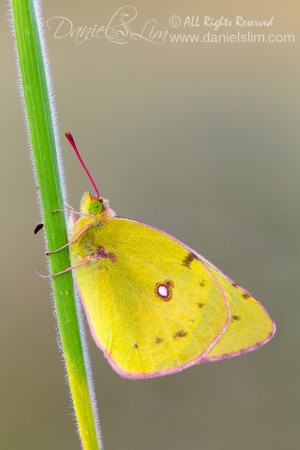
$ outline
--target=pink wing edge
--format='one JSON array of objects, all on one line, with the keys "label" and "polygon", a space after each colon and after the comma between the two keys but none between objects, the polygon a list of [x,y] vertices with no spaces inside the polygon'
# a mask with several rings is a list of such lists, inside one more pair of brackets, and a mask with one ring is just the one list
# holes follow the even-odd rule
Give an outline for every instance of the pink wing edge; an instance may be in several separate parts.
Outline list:
[{"label": "pink wing edge", "polygon": [[270,319],[272,323],[272,330],[267,337],[263,341],[259,342],[252,346],[241,350],[237,352],[229,353],[216,357],[204,358],[220,339],[227,329],[231,318],[231,313],[228,299],[221,285],[209,268],[207,264],[213,267],[226,278],[231,282],[236,283],[231,278],[226,275],[212,263],[176,238],[169,234],[159,229],[135,220],[121,217],[116,217],[116,219],[124,219],[147,227],[157,231],[176,241],[197,257],[199,261],[212,276],[219,287],[225,302],[228,314],[223,327],[221,330],[203,352],[196,358],[174,368],[148,373],[133,373],[125,371],[117,364],[106,349],[102,346],[95,333],[81,292],[77,284],[77,288],[87,319],[90,331],[94,341],[101,350],[111,366],[120,376],[130,379],[143,379],[154,378],[176,373],[194,365],[200,364],[206,362],[212,362],[222,360],[233,357],[242,355],[257,349],[265,344],[272,339],[276,331],[276,326],[265,307],[248,291],[242,287],[238,285],[242,290],[256,300],[259,305]]}]

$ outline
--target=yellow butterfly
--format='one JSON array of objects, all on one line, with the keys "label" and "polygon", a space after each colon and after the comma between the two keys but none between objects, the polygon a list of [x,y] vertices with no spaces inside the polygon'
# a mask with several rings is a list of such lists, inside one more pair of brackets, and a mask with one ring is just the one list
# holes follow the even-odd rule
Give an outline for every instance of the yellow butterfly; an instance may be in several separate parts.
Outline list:
[{"label": "yellow butterfly", "polygon": [[133,220],[116,217],[106,200],[100,197],[99,192],[75,145],[72,135],[67,131],[66,136],[74,149],[95,190],[95,196],[87,192],[83,195],[78,221],[72,208],[70,250],[72,265],[68,270],[74,270],[77,284],[93,338],[112,366],[120,375],[130,378],[149,378],[173,373],[195,364],[237,356],[260,347],[270,340],[275,332],[275,325],[262,305],[252,295],[229,278],[207,260],[176,239],[161,231]]}]

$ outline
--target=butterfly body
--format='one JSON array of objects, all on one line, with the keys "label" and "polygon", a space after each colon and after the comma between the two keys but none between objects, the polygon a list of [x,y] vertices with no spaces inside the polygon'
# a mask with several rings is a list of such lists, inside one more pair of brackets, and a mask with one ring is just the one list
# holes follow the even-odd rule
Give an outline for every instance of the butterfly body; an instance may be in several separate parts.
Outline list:
[{"label": "butterfly body", "polygon": [[275,325],[261,304],[204,258],[174,238],[163,232],[133,220],[116,217],[106,201],[86,192],[83,197],[81,208],[82,217],[71,223],[71,242],[70,249],[72,266],[78,266],[75,270],[76,280],[93,337],[115,370],[127,378],[148,378],[175,372],[196,363],[217,360],[241,354],[259,347],[271,339],[275,331]]}]

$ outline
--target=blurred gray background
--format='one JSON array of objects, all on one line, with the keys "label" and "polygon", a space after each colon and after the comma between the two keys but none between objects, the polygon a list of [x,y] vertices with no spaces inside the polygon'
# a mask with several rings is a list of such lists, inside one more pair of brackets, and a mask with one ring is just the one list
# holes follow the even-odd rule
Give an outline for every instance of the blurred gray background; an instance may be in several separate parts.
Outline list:
[{"label": "blurred gray background", "polygon": [[[274,17],[271,33],[295,33],[296,42],[292,44],[155,44],[141,40],[118,45],[106,39],[89,39],[79,45],[71,38],[56,39],[52,30],[45,31],[55,94],[69,202],[78,209],[81,194],[91,186],[62,134],[67,129],[71,130],[103,194],[119,215],[138,219],[171,233],[205,256],[262,301],[277,324],[277,334],[269,344],[255,352],[238,358],[194,367],[172,376],[146,381],[128,381],[114,373],[87,333],[105,448],[116,450],[184,449],[189,450],[293,450],[299,448],[299,217],[299,132],[300,114],[299,81],[299,22],[297,1],[233,2],[228,7],[221,1],[167,1],[162,2],[134,2],[138,15],[131,28],[138,32],[147,20],[154,18],[161,30],[178,31],[169,27],[168,18],[173,15],[188,16],[234,17],[240,15],[255,19]],[[80,446],[76,433],[61,356],[57,344],[56,327],[48,284],[36,276],[36,268],[46,271],[42,232],[34,237],[33,228],[40,221],[20,101],[16,87],[15,58],[11,33],[7,19],[8,6],[2,2],[0,28],[1,92],[1,226],[0,403],[1,412],[0,447],[6,450],[78,450]],[[75,26],[104,25],[124,3],[99,1],[68,2],[43,2],[43,21],[55,16],[67,16]],[[269,33],[268,29],[251,28],[253,32]],[[204,32],[202,27],[184,32]]]}]

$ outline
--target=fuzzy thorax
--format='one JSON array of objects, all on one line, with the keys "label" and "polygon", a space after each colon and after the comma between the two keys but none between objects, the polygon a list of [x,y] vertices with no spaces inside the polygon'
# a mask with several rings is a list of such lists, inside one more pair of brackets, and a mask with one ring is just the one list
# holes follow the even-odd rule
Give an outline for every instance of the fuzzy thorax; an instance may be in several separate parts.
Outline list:
[{"label": "fuzzy thorax", "polygon": [[[78,264],[77,256],[82,262],[82,258],[89,258],[97,250],[94,246],[94,234],[96,229],[102,228],[109,219],[115,217],[115,212],[111,209],[110,209],[108,200],[94,196],[87,191],[84,194],[81,201],[80,211],[83,215],[76,221],[70,219],[70,228],[72,245],[71,246],[71,255],[73,255],[73,259],[72,263]],[[96,212],[90,212],[92,211],[98,211]]]}]

